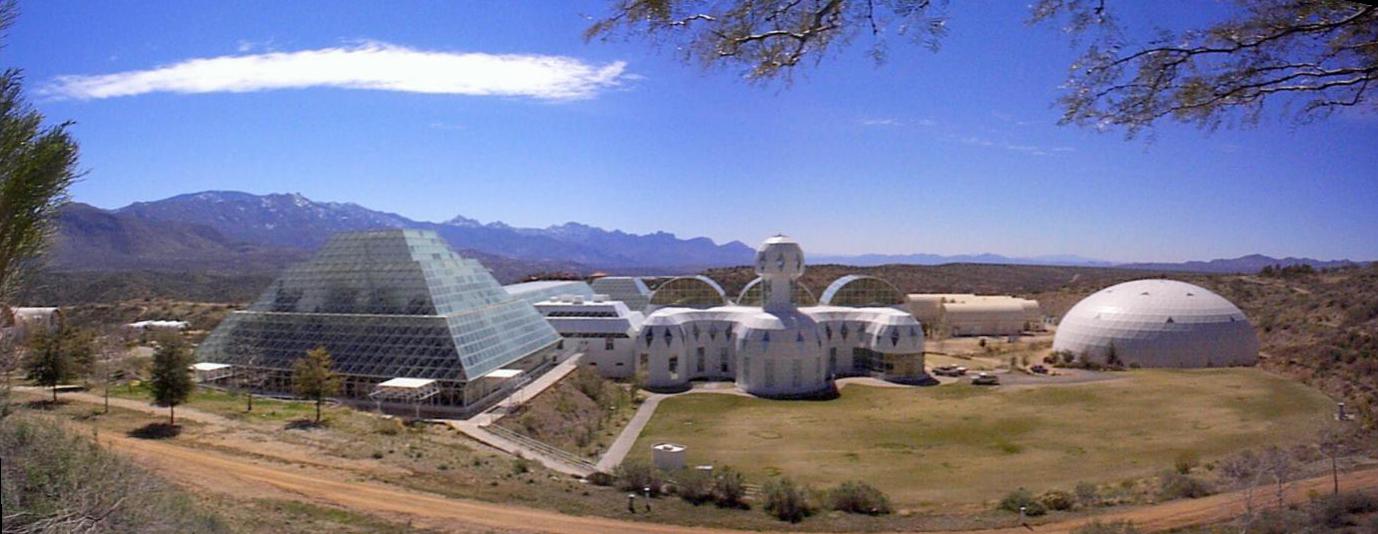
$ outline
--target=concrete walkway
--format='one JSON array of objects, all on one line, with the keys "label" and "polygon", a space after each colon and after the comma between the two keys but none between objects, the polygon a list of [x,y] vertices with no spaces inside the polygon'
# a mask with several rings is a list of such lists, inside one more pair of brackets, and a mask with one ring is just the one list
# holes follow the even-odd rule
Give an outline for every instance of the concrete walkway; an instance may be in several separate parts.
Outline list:
[{"label": "concrete walkway", "polygon": [[654,414],[661,400],[677,394],[651,394],[641,405],[628,424],[601,457],[597,463],[598,470],[604,472],[610,472],[624,460],[644,428]]},{"label": "concrete walkway", "polygon": [[486,426],[495,422],[520,405],[532,399],[574,371],[582,360],[583,353],[577,353],[555,366],[532,381],[513,391],[506,397],[497,401],[491,408],[469,418],[468,421],[475,423],[479,426]]},{"label": "concrete walkway", "polygon": [[447,424],[475,440],[511,455],[533,460],[552,470],[577,477],[586,477],[596,471],[592,464],[574,457],[571,453],[559,450],[529,438],[524,439],[509,430],[500,435],[489,429],[500,429],[501,427],[490,426],[486,428],[472,421],[458,420],[445,420]]}]

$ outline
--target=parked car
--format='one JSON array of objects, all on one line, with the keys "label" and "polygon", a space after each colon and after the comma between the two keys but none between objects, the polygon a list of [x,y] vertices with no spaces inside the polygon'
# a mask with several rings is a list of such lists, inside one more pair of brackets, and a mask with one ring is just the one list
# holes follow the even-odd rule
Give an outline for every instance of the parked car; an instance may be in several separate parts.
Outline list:
[{"label": "parked car", "polygon": [[971,382],[974,385],[998,385],[999,381],[998,377],[989,373],[981,372],[972,377]]},{"label": "parked car", "polygon": [[967,374],[967,368],[953,365],[944,365],[933,368],[932,373],[939,376],[958,377]]},{"label": "parked car", "polygon": [[1039,364],[1030,367],[1030,371],[1037,374],[1047,374],[1050,372],[1046,366]]}]

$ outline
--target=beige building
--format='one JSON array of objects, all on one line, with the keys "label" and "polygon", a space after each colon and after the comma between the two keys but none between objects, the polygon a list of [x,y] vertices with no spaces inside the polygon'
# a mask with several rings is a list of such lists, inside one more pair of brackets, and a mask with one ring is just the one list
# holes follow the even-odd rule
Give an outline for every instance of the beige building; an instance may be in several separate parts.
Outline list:
[{"label": "beige building", "polygon": [[928,325],[930,332],[956,336],[1005,335],[1017,335],[1025,331],[1042,329],[1042,314],[1037,301],[1009,296],[964,294],[909,294],[906,299],[909,311],[921,324]]},{"label": "beige building", "polygon": [[53,307],[10,307],[0,304],[0,338],[10,338],[15,341],[22,343],[32,334],[39,331],[51,332],[62,327],[64,323],[64,316],[60,309]]}]

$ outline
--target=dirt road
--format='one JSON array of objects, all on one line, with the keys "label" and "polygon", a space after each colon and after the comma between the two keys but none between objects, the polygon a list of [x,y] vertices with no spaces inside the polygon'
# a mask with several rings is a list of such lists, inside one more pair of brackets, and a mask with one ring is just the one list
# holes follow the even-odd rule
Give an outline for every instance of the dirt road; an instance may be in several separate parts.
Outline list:
[{"label": "dirt road", "polygon": [[[336,480],[317,473],[256,462],[211,451],[199,451],[165,443],[111,435],[100,440],[174,480],[210,491],[240,494],[256,486],[312,502],[331,504],[436,530],[471,531],[476,528],[512,532],[546,532],[572,534],[638,533],[661,534],[711,534],[737,531],[634,522],[609,518],[565,515],[558,512],[445,497],[368,482]],[[1103,521],[1128,519],[1147,532],[1223,521],[1242,513],[1243,501],[1240,493],[1227,493],[1200,499],[1178,501],[1097,516]],[[1341,478],[1342,489],[1378,489],[1378,468],[1348,473]],[[1299,482],[1286,495],[1290,503],[1304,501],[1308,491],[1326,492],[1329,488],[1328,476]],[[1035,526],[1033,532],[1066,533],[1086,522],[1087,518]],[[1030,531],[1023,528],[964,532],[971,534],[1011,534]],[[1259,491],[1254,500],[1260,504],[1271,504],[1266,491]]]}]

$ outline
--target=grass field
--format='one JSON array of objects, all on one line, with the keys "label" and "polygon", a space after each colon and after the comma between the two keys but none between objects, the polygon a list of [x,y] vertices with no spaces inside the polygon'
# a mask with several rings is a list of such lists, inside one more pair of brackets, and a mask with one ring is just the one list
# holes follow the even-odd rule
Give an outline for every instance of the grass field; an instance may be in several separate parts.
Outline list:
[{"label": "grass field", "polygon": [[781,474],[819,486],[855,479],[867,481],[887,492],[901,507],[928,509],[988,507],[991,501],[1022,485],[1032,490],[1070,489],[1079,481],[1106,483],[1147,476],[1169,467],[1180,453],[1191,450],[1207,461],[1244,448],[1271,443],[1296,443],[1312,439],[1328,421],[1333,404],[1324,394],[1300,384],[1252,368],[1180,371],[1146,370],[1129,372],[1120,380],[1063,386],[979,388],[963,384],[914,389],[846,387],[838,399],[827,401],[775,401],[723,394],[690,394],[664,400],[634,447],[632,456],[648,459],[650,445],[669,440],[688,446],[689,462],[737,466],[757,481]]}]

